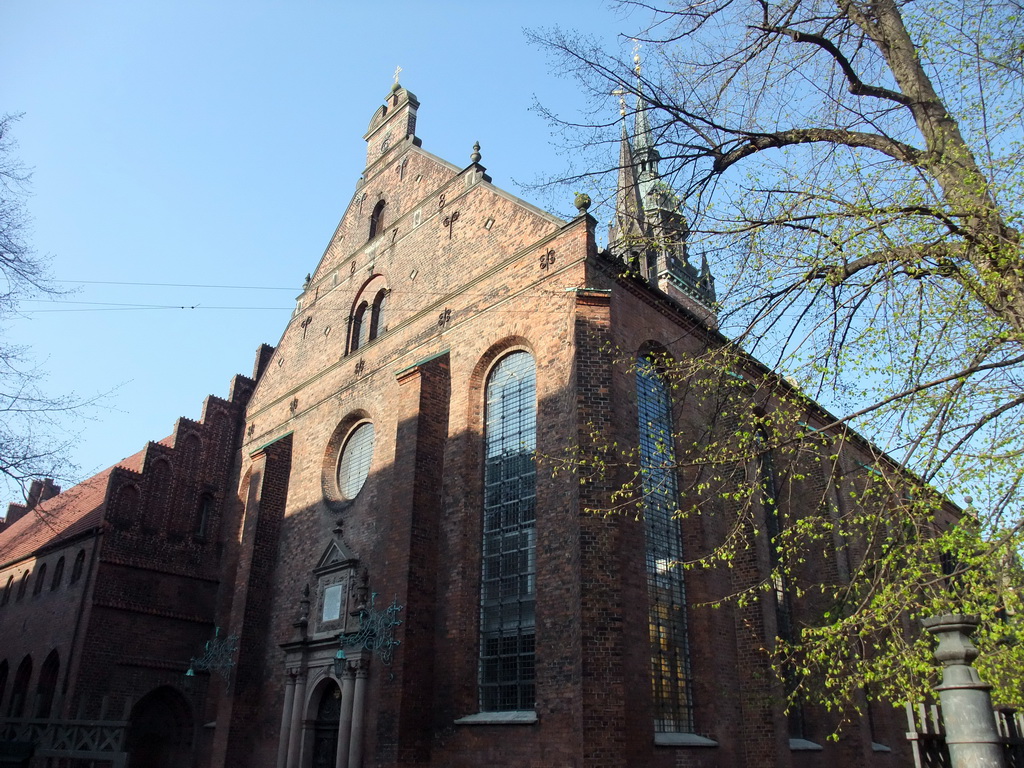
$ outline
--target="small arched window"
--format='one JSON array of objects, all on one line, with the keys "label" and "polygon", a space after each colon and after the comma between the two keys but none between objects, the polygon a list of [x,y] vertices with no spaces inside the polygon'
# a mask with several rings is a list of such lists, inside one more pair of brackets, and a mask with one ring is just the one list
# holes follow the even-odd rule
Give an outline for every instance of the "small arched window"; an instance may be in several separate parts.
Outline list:
[{"label": "small arched window", "polygon": [[370,280],[363,284],[354,299],[352,312],[349,322],[347,345],[347,354],[351,354],[387,331],[387,308],[391,291],[384,276],[376,273]]},{"label": "small arched window", "polygon": [[367,302],[363,301],[358,306],[353,316],[352,320],[350,348],[350,352],[358,350],[367,340],[369,329],[368,306]]},{"label": "small arched window", "polygon": [[14,575],[11,575],[8,580],[0,604],[5,605],[9,603],[13,590]]},{"label": "small arched window", "polygon": [[208,524],[213,513],[215,503],[213,495],[209,493],[204,493],[201,498],[199,503],[194,534],[197,538],[205,538]]},{"label": "small arched window", "polygon": [[85,553],[84,549],[79,551],[74,562],[70,579],[70,584],[74,584],[81,578],[84,567],[85,559]]},{"label": "small arched window", "polygon": [[47,569],[47,565],[45,563],[40,565],[37,571],[35,585],[32,594],[37,595],[41,593],[45,582],[45,578]]},{"label": "small arched window", "polygon": [[384,212],[386,204],[384,200],[380,200],[374,207],[371,215],[368,239],[372,239],[383,231],[383,226]]},{"label": "small arched window", "polygon": [[62,556],[58,561],[56,565],[50,589],[52,591],[56,590],[61,586],[65,564],[65,558]]},{"label": "small arched window", "polygon": [[25,571],[19,583],[18,591],[16,600],[21,601],[25,595],[27,590],[29,579],[29,572]]},{"label": "small arched window", "polygon": [[373,340],[386,330],[385,319],[385,306],[389,290],[387,289],[381,289],[375,296],[372,304],[370,322],[368,336],[368,340]]}]

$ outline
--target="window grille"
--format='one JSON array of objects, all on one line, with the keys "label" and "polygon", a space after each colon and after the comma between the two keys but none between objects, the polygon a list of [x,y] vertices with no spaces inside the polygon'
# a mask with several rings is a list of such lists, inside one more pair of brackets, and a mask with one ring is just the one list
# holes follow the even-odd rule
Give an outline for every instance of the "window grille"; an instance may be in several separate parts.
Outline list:
[{"label": "window grille", "polygon": [[637,380],[641,476],[646,538],[646,569],[650,604],[649,621],[652,652],[652,681],[656,732],[692,732],[694,728],[685,585],[682,567],[683,551],[680,527],[675,515],[678,508],[678,487],[675,472],[671,400],[669,390],[651,358],[645,356],[638,359]]},{"label": "window grille", "polygon": [[486,389],[484,495],[481,595],[480,662],[480,711],[533,710],[535,699],[534,668],[535,632],[535,530],[536,472],[534,460],[536,445],[536,382],[534,361],[527,352],[514,352],[503,359],[490,375]]}]

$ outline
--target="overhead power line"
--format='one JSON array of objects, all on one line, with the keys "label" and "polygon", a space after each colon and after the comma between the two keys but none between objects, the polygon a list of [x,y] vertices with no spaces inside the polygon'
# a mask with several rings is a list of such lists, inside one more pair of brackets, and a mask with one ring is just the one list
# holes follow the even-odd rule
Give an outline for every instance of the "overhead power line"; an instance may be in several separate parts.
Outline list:
[{"label": "overhead power line", "polygon": [[[61,312],[90,312],[113,311],[148,310],[245,310],[291,311],[292,307],[252,306],[224,306],[180,303],[176,304],[155,304],[133,303],[101,302],[66,300],[32,299],[25,299],[25,303],[59,304],[61,308],[43,309],[21,309],[18,314],[31,314]],[[72,307],[66,305],[78,305]]]},{"label": "overhead power line", "polygon": [[62,312],[95,312],[118,311],[163,310],[252,310],[289,311],[289,308],[273,307],[242,307],[220,306],[209,306],[195,305],[191,306],[161,305],[130,305],[126,306],[87,307],[79,308],[22,310],[19,314],[32,314]]},{"label": "overhead power line", "polygon": [[193,284],[160,283],[154,282],[103,281],[93,280],[66,280],[54,280],[53,282],[72,284],[112,285],[158,287],[176,287],[218,289],[259,290],[302,291],[298,288],[292,287],[252,286]]},{"label": "overhead power line", "polygon": [[[194,288],[209,289],[288,291],[298,294],[304,293],[302,289],[290,287],[200,284],[188,284],[145,282],[74,280],[54,280],[53,282],[69,284],[109,285],[116,286]],[[447,295],[452,292],[446,289],[432,290],[416,290],[407,284],[395,293],[405,297],[438,297]],[[562,296],[567,288],[561,287],[555,288],[538,286],[524,291],[535,295],[546,294],[553,296]],[[459,295],[472,298],[496,298],[497,294],[493,289],[485,291],[461,291]],[[321,298],[339,287],[332,285],[324,287]],[[60,299],[53,299],[58,302],[69,303]],[[137,306],[151,306],[141,304]]]}]

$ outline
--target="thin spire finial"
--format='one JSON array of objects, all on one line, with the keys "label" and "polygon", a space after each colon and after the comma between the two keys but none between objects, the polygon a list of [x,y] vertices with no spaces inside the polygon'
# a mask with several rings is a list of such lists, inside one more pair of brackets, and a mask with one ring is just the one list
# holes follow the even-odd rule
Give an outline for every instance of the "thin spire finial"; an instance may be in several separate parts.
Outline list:
[{"label": "thin spire finial", "polygon": [[617,88],[611,91],[610,95],[617,96],[619,97],[620,111],[620,116],[625,118],[626,112],[626,105],[625,96],[628,92],[621,88]]}]

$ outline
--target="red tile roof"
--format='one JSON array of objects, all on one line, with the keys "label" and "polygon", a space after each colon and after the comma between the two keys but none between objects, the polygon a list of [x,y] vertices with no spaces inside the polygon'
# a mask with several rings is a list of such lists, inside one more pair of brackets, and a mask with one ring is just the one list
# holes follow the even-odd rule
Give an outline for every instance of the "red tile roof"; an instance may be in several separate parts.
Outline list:
[{"label": "red tile roof", "polygon": [[[111,467],[41,503],[0,533],[0,567],[27,557],[44,547],[61,543],[100,524],[103,520],[104,504],[109,479],[114,467]],[[116,466],[138,472],[141,468],[145,449],[119,462]]]}]

